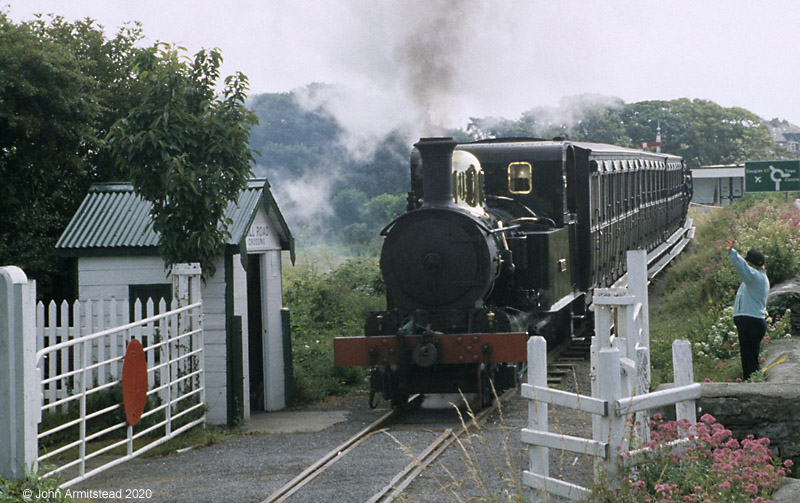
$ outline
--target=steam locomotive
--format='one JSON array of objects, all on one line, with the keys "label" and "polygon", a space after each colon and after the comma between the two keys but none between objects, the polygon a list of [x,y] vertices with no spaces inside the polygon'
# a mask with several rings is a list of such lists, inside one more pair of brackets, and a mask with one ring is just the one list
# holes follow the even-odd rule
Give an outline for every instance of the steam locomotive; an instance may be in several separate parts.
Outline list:
[{"label": "steam locomotive", "polygon": [[371,366],[371,405],[375,407],[377,394],[401,407],[412,393],[478,393],[484,403],[491,399],[490,387],[499,391],[516,385],[518,363],[526,360],[526,337],[536,334],[554,342],[571,336],[577,324],[591,322],[586,315],[592,288],[609,286],[625,272],[625,252],[630,249],[653,249],[684,224],[689,200],[688,171],[680,157],[593,143],[513,138],[459,144],[450,138],[423,138],[416,144],[411,157],[411,190],[408,195],[408,211],[385,226],[380,265],[387,292],[387,310],[373,313],[365,322],[365,336],[336,338],[334,345],[336,366]]}]

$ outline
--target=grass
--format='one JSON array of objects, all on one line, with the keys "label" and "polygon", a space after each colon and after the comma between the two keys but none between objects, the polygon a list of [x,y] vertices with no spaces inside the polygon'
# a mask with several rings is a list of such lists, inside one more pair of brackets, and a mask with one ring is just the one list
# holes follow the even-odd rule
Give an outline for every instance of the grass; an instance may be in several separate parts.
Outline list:
[{"label": "grass", "polygon": [[[734,381],[741,376],[737,342],[720,333],[720,327],[725,326],[732,330],[732,320],[728,311],[732,305],[740,281],[729,262],[725,246],[727,239],[736,239],[736,249],[743,252],[752,247],[760,248],[767,256],[767,273],[773,285],[800,274],[800,211],[782,198],[747,196],[735,204],[709,212],[692,211],[690,215],[697,229],[694,241],[686,250],[650,287],[654,294],[650,306],[650,329],[652,376],[651,386],[671,381],[672,367],[670,346],[675,339],[684,338],[693,343],[695,379],[701,381],[708,379],[716,382]],[[777,325],[777,318],[784,314],[785,306],[778,306],[771,313],[770,334],[773,338],[788,333],[788,324],[784,321]],[[705,351],[699,351],[700,344],[706,344]]]}]

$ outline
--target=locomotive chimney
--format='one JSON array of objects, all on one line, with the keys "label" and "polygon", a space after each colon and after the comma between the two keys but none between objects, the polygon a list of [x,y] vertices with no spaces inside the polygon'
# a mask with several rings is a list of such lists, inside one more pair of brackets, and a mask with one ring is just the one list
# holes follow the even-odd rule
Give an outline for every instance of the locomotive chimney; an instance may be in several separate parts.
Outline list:
[{"label": "locomotive chimney", "polygon": [[457,143],[450,137],[437,137],[435,138],[421,138],[419,142],[414,145],[420,153],[422,163],[423,195],[423,207],[442,206],[450,206],[454,205],[452,190],[452,155]]}]

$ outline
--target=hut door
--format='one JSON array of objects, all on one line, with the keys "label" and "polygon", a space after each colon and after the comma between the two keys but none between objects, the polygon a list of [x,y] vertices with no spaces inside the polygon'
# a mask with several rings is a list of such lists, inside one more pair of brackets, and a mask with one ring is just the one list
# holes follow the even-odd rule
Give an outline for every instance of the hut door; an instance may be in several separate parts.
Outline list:
[{"label": "hut door", "polygon": [[247,302],[248,316],[248,344],[250,377],[249,382],[250,403],[252,411],[265,411],[264,395],[265,385],[264,374],[262,305],[261,284],[261,255],[252,254],[248,256],[247,285],[248,298]]}]

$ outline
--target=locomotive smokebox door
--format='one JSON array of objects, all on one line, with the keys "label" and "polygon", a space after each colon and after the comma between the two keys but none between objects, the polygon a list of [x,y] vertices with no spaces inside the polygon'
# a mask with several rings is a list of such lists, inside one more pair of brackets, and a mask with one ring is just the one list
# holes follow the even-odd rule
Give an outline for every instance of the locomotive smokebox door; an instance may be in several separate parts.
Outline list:
[{"label": "locomotive smokebox door", "polygon": [[497,245],[488,228],[479,219],[455,205],[453,194],[453,151],[457,143],[450,138],[422,138],[415,146],[420,154],[423,182],[422,208],[399,216],[387,229],[381,256],[381,269],[393,308],[413,310],[417,309],[466,308],[473,307],[482,300],[490,289],[497,270]]}]

